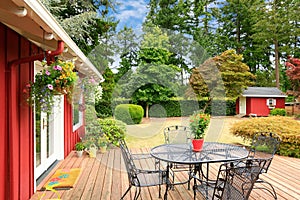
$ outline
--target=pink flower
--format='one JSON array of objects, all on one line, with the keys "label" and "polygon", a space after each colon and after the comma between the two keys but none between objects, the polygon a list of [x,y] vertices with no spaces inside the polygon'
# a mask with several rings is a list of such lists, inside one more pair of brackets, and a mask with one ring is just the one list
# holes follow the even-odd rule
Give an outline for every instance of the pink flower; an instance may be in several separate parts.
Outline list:
[{"label": "pink flower", "polygon": [[48,89],[53,90],[53,85],[49,84],[47,85]]},{"label": "pink flower", "polygon": [[90,83],[95,83],[95,82],[94,78],[91,78],[90,81]]},{"label": "pink flower", "polygon": [[47,69],[45,73],[45,74],[49,76],[51,74]]},{"label": "pink flower", "polygon": [[53,67],[54,70],[58,70],[61,71],[62,69],[62,67],[58,65]]}]

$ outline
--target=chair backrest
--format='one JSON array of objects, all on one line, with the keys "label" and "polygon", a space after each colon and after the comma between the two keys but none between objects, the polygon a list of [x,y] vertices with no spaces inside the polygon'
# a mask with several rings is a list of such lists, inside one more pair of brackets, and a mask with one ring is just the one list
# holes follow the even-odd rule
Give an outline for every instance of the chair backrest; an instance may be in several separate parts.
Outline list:
[{"label": "chair backrest", "polygon": [[212,199],[233,200],[239,200],[248,199],[253,188],[253,186],[266,162],[264,159],[250,159],[246,160],[222,164],[219,169],[218,176]]},{"label": "chair backrest", "polygon": [[258,133],[254,135],[250,149],[249,153],[249,157],[252,158],[257,158],[266,159],[266,163],[262,171],[264,173],[266,173],[277,150],[278,150],[281,140],[281,139],[277,134],[268,132],[264,132],[266,133]]},{"label": "chair backrest", "polygon": [[137,169],[134,163],[131,153],[128,148],[125,141],[123,140],[119,140],[120,147],[122,155],[127,172],[129,181],[131,184],[132,185],[139,186],[139,181],[137,177]]},{"label": "chair backrest", "polygon": [[191,132],[189,128],[190,127],[178,125],[173,125],[175,126],[169,126],[164,129],[164,133],[165,143],[168,144],[185,143],[189,143],[191,140]]}]

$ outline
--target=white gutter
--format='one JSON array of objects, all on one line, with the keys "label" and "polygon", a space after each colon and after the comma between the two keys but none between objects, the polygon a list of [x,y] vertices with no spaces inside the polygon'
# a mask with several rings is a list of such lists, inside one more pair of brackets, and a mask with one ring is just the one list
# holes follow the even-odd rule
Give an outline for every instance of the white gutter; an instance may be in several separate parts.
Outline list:
[{"label": "white gutter", "polygon": [[242,97],[275,97],[273,98],[278,97],[287,97],[287,95],[242,95]]},{"label": "white gutter", "polygon": [[65,31],[57,22],[53,16],[51,14],[40,1],[36,0],[24,0],[25,3],[43,20],[53,31],[60,38],[76,55],[93,73],[97,75],[101,83],[104,79],[100,73],[90,61],[83,53],[78,47],[75,43]]}]

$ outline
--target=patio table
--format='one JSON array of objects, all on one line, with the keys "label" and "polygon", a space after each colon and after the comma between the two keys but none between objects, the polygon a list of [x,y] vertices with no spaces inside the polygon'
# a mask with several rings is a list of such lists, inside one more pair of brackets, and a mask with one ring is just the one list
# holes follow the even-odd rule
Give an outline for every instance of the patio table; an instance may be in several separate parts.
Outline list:
[{"label": "patio table", "polygon": [[[235,145],[215,142],[204,142],[203,149],[199,152],[193,152],[191,144],[163,144],[152,148],[150,154],[155,158],[161,161],[167,162],[167,181],[166,190],[164,195],[164,199],[166,200],[168,191],[171,185],[169,178],[169,172],[172,167],[172,163],[183,164],[190,164],[194,165],[195,173],[199,172],[199,174],[201,173],[206,180],[206,181],[210,181],[208,176],[209,172],[209,163],[226,162],[238,160],[246,158],[248,155],[248,151],[243,147]],[[206,177],[202,170],[202,164],[207,164]]]}]

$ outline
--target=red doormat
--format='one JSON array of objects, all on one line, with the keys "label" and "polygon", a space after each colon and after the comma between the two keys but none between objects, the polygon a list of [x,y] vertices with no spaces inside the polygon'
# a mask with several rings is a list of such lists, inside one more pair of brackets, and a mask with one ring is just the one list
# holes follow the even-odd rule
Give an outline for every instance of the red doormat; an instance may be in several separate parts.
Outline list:
[{"label": "red doormat", "polygon": [[68,189],[73,188],[77,181],[80,174],[81,170],[80,168],[73,168],[71,169],[58,169],[47,182],[42,188],[42,190],[51,190],[56,189],[54,190],[64,189]]}]

